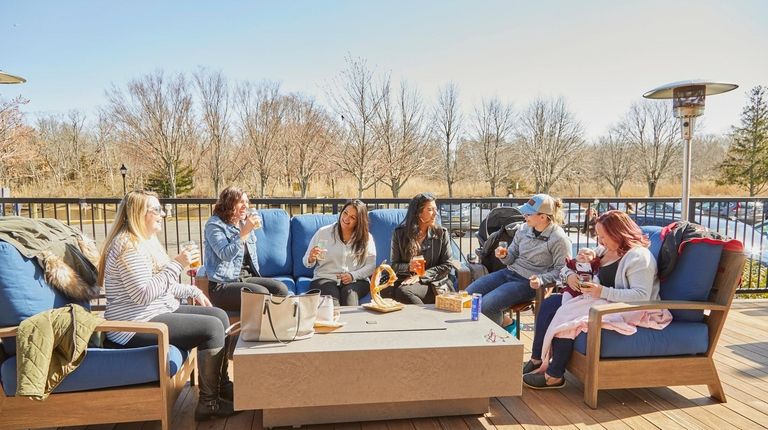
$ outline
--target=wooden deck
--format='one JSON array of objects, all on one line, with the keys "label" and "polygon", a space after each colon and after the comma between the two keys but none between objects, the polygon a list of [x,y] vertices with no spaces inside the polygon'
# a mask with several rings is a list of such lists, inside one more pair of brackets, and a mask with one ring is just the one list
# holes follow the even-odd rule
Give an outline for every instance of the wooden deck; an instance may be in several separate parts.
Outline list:
[{"label": "wooden deck", "polygon": [[[728,399],[728,403],[720,404],[709,399],[706,386],[684,386],[664,388],[600,391],[598,410],[589,409],[582,401],[582,386],[569,376],[566,389],[538,391],[524,388],[522,396],[492,399],[490,412],[483,416],[450,417],[343,424],[304,427],[308,429],[543,429],[551,428],[562,429],[753,429],[768,428],[768,300],[746,301],[736,300],[732,308],[716,352],[717,367]],[[242,412],[228,419],[197,423],[192,418],[197,399],[197,389],[188,387],[177,402],[174,412],[173,429],[196,429],[245,430],[262,428],[260,413],[255,411]],[[104,429],[117,430],[140,429],[160,429],[159,422],[144,422],[81,427],[69,427],[65,429]],[[523,334],[527,359],[532,337],[532,314],[523,315],[524,329]]]}]

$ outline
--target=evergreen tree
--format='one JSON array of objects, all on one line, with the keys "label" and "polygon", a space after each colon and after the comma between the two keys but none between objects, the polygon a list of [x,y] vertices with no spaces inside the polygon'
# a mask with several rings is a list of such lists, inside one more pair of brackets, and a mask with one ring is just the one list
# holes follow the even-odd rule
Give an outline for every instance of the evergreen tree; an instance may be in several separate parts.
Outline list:
[{"label": "evergreen tree", "polygon": [[768,184],[768,95],[765,87],[757,86],[750,91],[748,104],[743,110],[741,116],[741,125],[733,128],[730,145],[725,159],[720,166],[720,177],[717,184],[734,184],[748,188],[749,196],[754,196],[764,190]]},{"label": "evergreen tree", "polygon": [[168,197],[179,196],[187,193],[194,188],[194,169],[190,166],[183,166],[179,163],[175,163],[176,177],[176,189],[175,195],[172,191],[171,184],[165,171],[159,170],[152,173],[147,180],[146,188],[157,193],[161,197]]}]

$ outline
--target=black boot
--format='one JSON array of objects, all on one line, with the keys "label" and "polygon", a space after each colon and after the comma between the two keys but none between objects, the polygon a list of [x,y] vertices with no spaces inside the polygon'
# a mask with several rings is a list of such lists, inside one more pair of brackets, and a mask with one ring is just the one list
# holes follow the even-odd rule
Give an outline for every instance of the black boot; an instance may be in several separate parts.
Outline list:
[{"label": "black boot", "polygon": [[233,382],[229,379],[228,368],[228,363],[237,341],[237,336],[227,336],[225,340],[225,344],[224,348],[225,352],[220,374],[219,397],[232,402],[233,400]]},{"label": "black boot", "polygon": [[235,413],[232,402],[219,397],[220,374],[223,366],[222,361],[226,356],[226,350],[223,348],[217,348],[198,351],[199,390],[200,394],[194,417],[196,421],[204,421],[212,418],[232,416]]}]

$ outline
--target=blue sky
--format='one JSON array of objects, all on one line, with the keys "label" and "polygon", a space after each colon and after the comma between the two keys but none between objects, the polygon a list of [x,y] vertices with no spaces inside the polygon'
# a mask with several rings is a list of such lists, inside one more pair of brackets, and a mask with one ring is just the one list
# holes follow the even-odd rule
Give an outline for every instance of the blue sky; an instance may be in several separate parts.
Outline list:
[{"label": "blue sky", "polygon": [[27,78],[27,84],[0,86],[0,97],[23,96],[31,101],[25,108],[30,117],[78,109],[92,115],[105,101],[104,91],[112,85],[124,86],[130,80],[160,69],[170,72],[192,72],[199,66],[220,70],[231,80],[279,80],[285,91],[300,91],[324,101],[327,89],[343,67],[346,55],[365,58],[372,67],[417,86],[427,102],[432,103],[439,87],[452,80],[458,85],[464,110],[468,112],[484,98],[497,96],[521,110],[536,96],[564,96],[591,139],[607,131],[645,91],[672,81],[705,77],[740,84],[739,90],[708,99],[702,131],[720,133],[736,122],[745,101],[745,92],[757,84],[768,85],[768,2],[760,0],[706,1],[511,1],[467,2],[451,1],[287,1],[283,2],[185,1],[69,1],[0,0],[0,69]]}]

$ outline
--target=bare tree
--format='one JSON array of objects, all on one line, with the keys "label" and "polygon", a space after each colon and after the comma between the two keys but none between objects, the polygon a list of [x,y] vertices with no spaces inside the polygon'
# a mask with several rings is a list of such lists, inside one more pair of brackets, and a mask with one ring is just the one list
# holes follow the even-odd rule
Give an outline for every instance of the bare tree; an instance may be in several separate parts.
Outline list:
[{"label": "bare tree", "polygon": [[171,197],[177,197],[177,170],[193,153],[196,136],[193,114],[193,102],[188,83],[183,74],[179,74],[167,79],[162,70],[129,82],[124,92],[115,86],[107,92],[111,115],[115,120],[121,131],[128,135],[134,144],[134,153],[149,163],[160,166],[168,183]]},{"label": "bare tree", "polygon": [[569,170],[570,166],[578,164],[584,145],[583,131],[580,123],[568,108],[564,99],[561,97],[556,99],[536,98],[528,107],[520,121],[519,137],[520,149],[518,153],[522,159],[522,165],[532,173],[536,192],[549,192],[550,188]]},{"label": "bare tree", "polygon": [[692,144],[692,160],[691,164],[692,172],[692,176],[697,180],[714,180],[718,179],[719,173],[719,166],[726,157],[730,141],[728,135],[706,134],[707,135],[694,136]]},{"label": "bare tree", "polygon": [[659,182],[665,176],[670,174],[670,167],[674,166],[680,153],[677,137],[679,136],[679,124],[672,114],[670,103],[659,103],[647,100],[640,103],[633,104],[626,116],[619,125],[621,135],[633,148],[640,172],[647,183],[649,197],[653,197]]},{"label": "bare tree", "polygon": [[93,130],[93,138],[95,149],[95,160],[98,165],[96,169],[104,182],[109,186],[111,195],[118,191],[115,187],[115,177],[120,165],[125,161],[119,161],[118,156],[118,149],[119,141],[117,131],[115,126],[108,114],[102,111],[99,115]]},{"label": "bare tree", "polygon": [[438,101],[433,112],[431,128],[432,137],[439,145],[442,156],[443,173],[447,184],[449,197],[453,197],[453,186],[462,176],[463,164],[458,162],[458,150],[462,128],[462,116],[458,101],[458,91],[455,83],[449,83],[439,91]]},{"label": "bare tree", "polygon": [[381,103],[381,95],[375,88],[373,73],[362,59],[347,58],[347,68],[340,73],[336,87],[328,94],[333,108],[342,120],[342,130],[339,166],[344,171],[352,175],[357,182],[358,197],[362,197],[363,192],[371,187],[380,179],[381,175],[376,168],[376,164],[378,153],[378,141],[373,129],[379,107]]},{"label": "bare tree", "polygon": [[600,137],[597,144],[593,146],[591,155],[593,159],[597,160],[598,166],[595,170],[599,177],[607,181],[614,191],[614,196],[619,197],[622,187],[632,174],[634,162],[632,148],[629,143],[622,139],[620,134],[615,130],[611,130],[604,136]]},{"label": "bare tree", "polygon": [[508,177],[508,162],[511,150],[511,139],[513,134],[515,118],[511,106],[502,104],[500,100],[495,98],[484,102],[475,110],[474,127],[474,139],[478,144],[478,154],[485,178],[484,179],[489,183],[492,197],[497,195],[497,187]]},{"label": "bare tree", "polygon": [[316,104],[314,100],[300,95],[291,95],[287,100],[286,130],[285,134],[291,156],[286,158],[290,163],[290,168],[296,176],[301,189],[301,197],[306,197],[311,179],[318,173],[329,153],[332,145],[332,133],[330,127],[331,120],[321,107]]},{"label": "bare tree", "polygon": [[265,197],[268,182],[275,174],[275,168],[279,159],[281,150],[279,141],[282,130],[286,107],[280,95],[280,85],[275,82],[264,81],[258,84],[246,82],[239,86],[237,93],[237,106],[239,110],[241,133],[245,145],[247,149],[244,154],[247,154],[252,167],[259,180],[260,197]]},{"label": "bare tree", "polygon": [[426,147],[427,142],[423,124],[423,109],[417,90],[411,90],[405,82],[401,82],[397,94],[393,98],[389,78],[381,84],[380,103],[374,124],[374,129],[379,145],[382,165],[384,166],[381,182],[390,187],[393,197],[399,197],[400,190],[414,174],[422,173],[424,167],[428,161],[425,155],[428,154]]},{"label": "bare tree", "polygon": [[236,155],[232,147],[232,136],[230,126],[230,95],[227,80],[220,71],[211,72],[201,68],[194,76],[200,99],[200,107],[204,133],[202,156],[204,167],[210,176],[213,185],[214,195],[218,195],[222,183],[225,179],[225,172],[228,166],[232,164]]},{"label": "bare tree", "polygon": [[23,114],[19,107],[28,101],[20,97],[7,101],[0,99],[0,183],[11,185],[10,181],[20,175],[24,162],[36,156],[36,152],[29,141],[33,135],[33,130],[24,123]]}]

